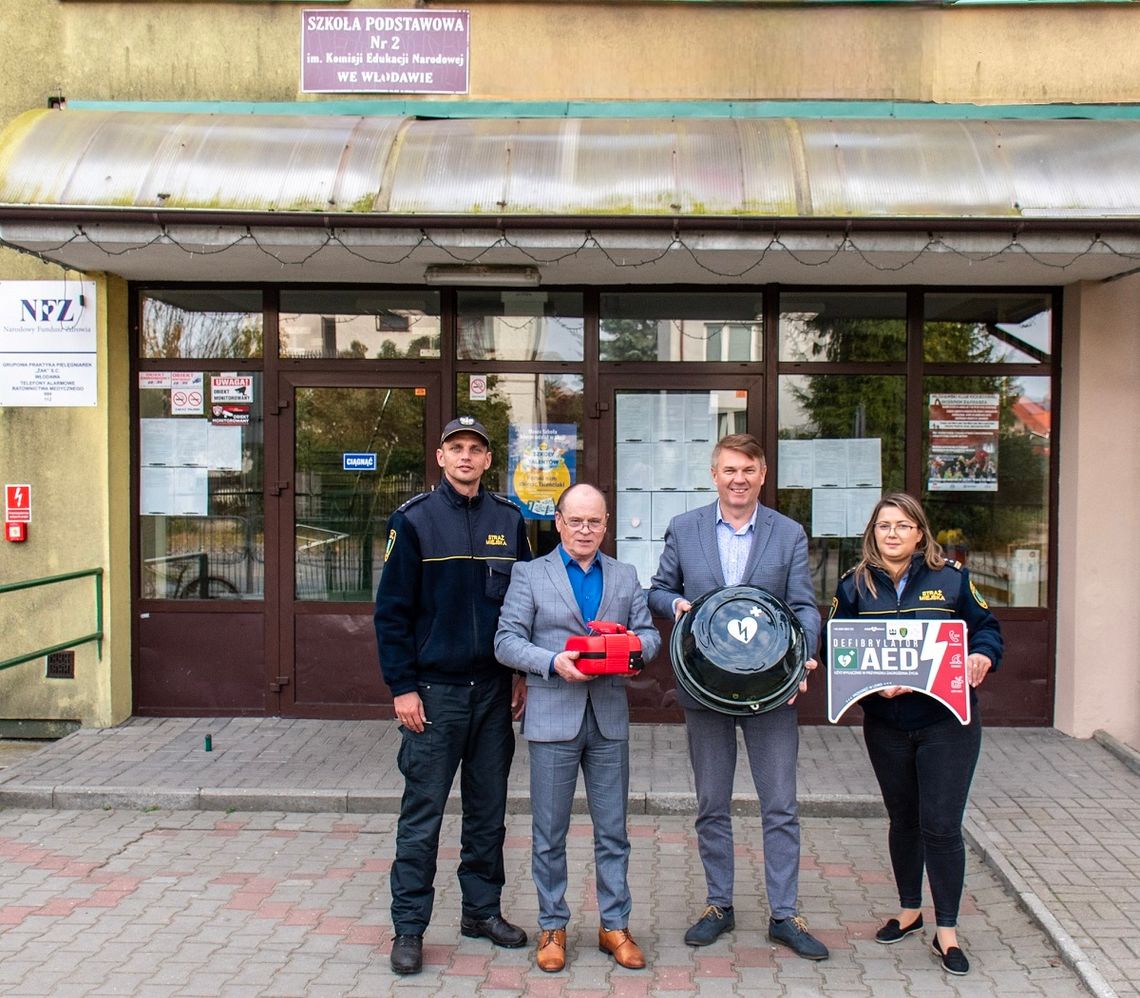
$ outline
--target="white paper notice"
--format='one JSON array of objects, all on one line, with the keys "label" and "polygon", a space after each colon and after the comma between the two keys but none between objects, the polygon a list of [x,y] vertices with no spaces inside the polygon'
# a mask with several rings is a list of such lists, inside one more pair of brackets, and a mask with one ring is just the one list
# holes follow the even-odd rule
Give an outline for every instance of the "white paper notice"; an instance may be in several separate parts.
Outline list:
[{"label": "white paper notice", "polygon": [[207,439],[208,468],[219,470],[241,470],[242,462],[242,430],[240,426],[217,425],[208,423]]},{"label": "white paper notice", "polygon": [[145,515],[179,515],[206,516],[208,507],[208,471],[204,468],[182,468],[142,467],[140,478],[140,514]]},{"label": "white paper notice", "polygon": [[617,447],[617,488],[622,491],[629,490],[651,491],[653,486],[653,475],[652,444],[642,443],[618,442]]},{"label": "white paper notice", "polygon": [[690,490],[706,490],[712,488],[711,475],[711,449],[708,441],[695,441],[686,444],[686,462],[685,485]]},{"label": "white paper notice", "polygon": [[813,461],[815,440],[779,440],[778,445],[778,481],[777,485],[778,489],[801,488],[812,488],[814,483]]},{"label": "white paper notice", "polygon": [[618,492],[617,497],[617,521],[613,533],[618,540],[629,539],[649,540],[652,508],[651,494],[647,492]]},{"label": "white paper notice", "polygon": [[705,392],[684,393],[686,416],[686,438],[691,441],[706,441],[710,442],[715,439],[715,419],[711,393]]},{"label": "white paper notice", "polygon": [[653,452],[655,468],[653,481],[655,490],[663,490],[684,491],[687,484],[685,470],[685,453],[684,444],[663,442],[655,445]]},{"label": "white paper notice", "polygon": [[860,536],[865,528],[876,505],[881,497],[881,488],[856,488],[846,490],[847,506],[847,522],[848,536]]},{"label": "white paper notice", "polygon": [[840,537],[847,536],[847,504],[845,490],[831,489],[814,489],[812,493],[812,537]]},{"label": "white paper notice", "polygon": [[644,393],[619,393],[617,397],[616,432],[618,441],[648,441],[652,439],[656,401],[656,396]]},{"label": "white paper notice", "polygon": [[619,540],[617,544],[617,559],[631,564],[636,568],[639,581],[643,588],[648,588],[651,580],[657,569],[660,553],[663,548],[662,544],[644,540]]},{"label": "white paper notice", "polygon": [[208,436],[210,424],[204,419],[173,419],[142,419],[140,432],[141,444],[141,464],[145,466],[184,467],[196,467],[207,468],[209,464],[209,445]]},{"label": "white paper notice", "polygon": [[658,492],[652,495],[652,539],[657,540],[663,539],[670,520],[686,510],[686,493],[662,493]]},{"label": "white paper notice", "polygon": [[879,438],[853,438],[848,440],[848,486],[854,488],[881,488],[881,442]]},{"label": "white paper notice", "polygon": [[658,420],[657,439],[663,441],[684,441],[686,437],[686,410],[684,397],[676,393],[665,393],[659,398],[658,409]]},{"label": "white paper notice", "polygon": [[814,443],[814,473],[813,488],[837,487],[844,488],[847,484],[847,471],[848,451],[846,439],[816,439]]}]

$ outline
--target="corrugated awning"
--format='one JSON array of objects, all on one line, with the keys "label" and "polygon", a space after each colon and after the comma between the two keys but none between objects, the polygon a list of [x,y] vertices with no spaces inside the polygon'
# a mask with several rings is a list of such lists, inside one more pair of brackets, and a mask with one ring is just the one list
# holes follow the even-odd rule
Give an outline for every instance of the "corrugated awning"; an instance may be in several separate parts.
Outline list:
[{"label": "corrugated awning", "polygon": [[[709,253],[730,233],[801,233],[804,251],[824,233],[910,233],[892,249],[901,254],[923,229],[960,233],[1054,232],[1053,251],[1067,253],[1089,239],[1073,233],[1136,231],[1140,219],[1140,122],[1090,120],[554,119],[419,119],[407,117],[229,115],[97,110],[51,110],[25,113],[0,134],[0,236],[9,243],[41,253],[68,231],[138,238],[124,229],[196,227],[194,239],[221,246],[233,242],[232,226],[372,230],[372,246],[407,246],[396,230],[428,226],[469,232],[455,246],[470,245],[472,230],[544,230],[550,250],[574,240],[551,240],[550,230],[659,231],[670,228],[706,233]],[[125,270],[76,245],[57,249],[53,257],[76,267]],[[566,269],[560,280],[599,279]],[[416,275],[430,254],[416,250]],[[515,261],[504,251],[483,262]],[[297,255],[313,242],[308,236],[296,242]]]}]

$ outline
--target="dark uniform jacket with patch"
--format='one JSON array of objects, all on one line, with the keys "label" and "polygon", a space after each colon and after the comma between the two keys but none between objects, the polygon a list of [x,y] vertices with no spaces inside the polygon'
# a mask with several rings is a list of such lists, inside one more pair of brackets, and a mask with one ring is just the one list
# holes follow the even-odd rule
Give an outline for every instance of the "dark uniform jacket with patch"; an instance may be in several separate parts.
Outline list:
[{"label": "dark uniform jacket with patch", "polygon": [[515,560],[530,560],[531,554],[523,519],[516,505],[480,487],[478,494],[469,498],[457,492],[444,477],[437,489],[410,499],[389,517],[388,547],[377,595],[374,621],[382,674],[394,697],[415,690],[418,682],[463,684],[505,675],[494,656],[493,641],[501,608]]},{"label": "dark uniform jacket with patch", "polygon": [[[947,562],[941,569],[931,570],[920,553],[913,558],[902,593],[896,595],[895,584],[884,570],[870,567],[876,588],[875,594],[857,583],[854,569],[847,572],[839,582],[828,619],[857,619],[861,617],[898,617],[906,619],[960,619],[966,622],[968,652],[984,654],[992,660],[992,671],[999,667],[1003,649],[1003,641],[999,623],[971,582],[967,570],[956,562]],[[865,712],[890,725],[905,730],[913,730],[947,719],[949,710],[933,698],[921,693],[887,698],[872,693],[858,701]],[[971,689],[971,712],[976,708],[977,692]]]}]

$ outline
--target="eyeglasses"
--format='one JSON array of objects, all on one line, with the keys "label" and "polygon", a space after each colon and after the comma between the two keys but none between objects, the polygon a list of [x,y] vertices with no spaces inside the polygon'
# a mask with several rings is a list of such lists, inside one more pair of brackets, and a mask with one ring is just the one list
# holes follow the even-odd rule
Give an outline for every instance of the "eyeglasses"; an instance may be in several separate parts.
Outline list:
[{"label": "eyeglasses", "polygon": [[576,517],[567,518],[563,517],[563,521],[570,530],[574,531],[585,530],[591,533],[598,532],[604,529],[606,524],[606,519],[584,519]]},{"label": "eyeglasses", "polygon": [[908,536],[911,532],[917,528],[914,524],[904,523],[876,522],[874,528],[878,534],[889,535],[892,531],[900,538]]}]

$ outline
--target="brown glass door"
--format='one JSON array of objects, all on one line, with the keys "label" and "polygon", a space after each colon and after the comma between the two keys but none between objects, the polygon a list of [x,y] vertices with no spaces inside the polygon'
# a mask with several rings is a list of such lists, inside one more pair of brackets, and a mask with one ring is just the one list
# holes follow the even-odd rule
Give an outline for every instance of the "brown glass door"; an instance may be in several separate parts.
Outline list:
[{"label": "brown glass door", "polygon": [[[600,386],[599,466],[611,513],[607,550],[620,560],[635,564],[642,587],[648,588],[663,549],[665,529],[671,517],[717,499],[710,472],[711,450],[717,440],[732,433],[755,432],[759,437],[764,388],[761,377],[755,374],[703,375],[603,375]],[[665,643],[657,658],[630,685],[631,716],[638,722],[679,720],[668,650],[672,621],[657,619]]]},{"label": "brown glass door", "polygon": [[391,699],[380,677],[372,620],[375,592],[382,568],[390,513],[427,486],[436,451],[426,441],[438,439],[439,382],[437,376],[331,375],[283,375],[278,399],[283,403],[279,449],[279,479],[270,489],[269,502],[276,505],[280,556],[278,582],[279,646],[270,658],[269,687],[281,715],[355,717],[381,716]]}]

